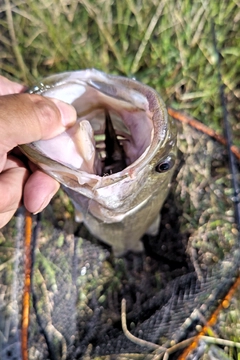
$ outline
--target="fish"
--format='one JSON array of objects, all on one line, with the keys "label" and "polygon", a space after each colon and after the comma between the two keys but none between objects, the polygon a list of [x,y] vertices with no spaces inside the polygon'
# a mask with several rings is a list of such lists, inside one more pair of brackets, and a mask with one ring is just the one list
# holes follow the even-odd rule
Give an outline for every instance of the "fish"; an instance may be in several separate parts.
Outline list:
[{"label": "fish", "polygon": [[143,244],[140,240],[145,233],[153,235],[158,234],[160,221],[160,211],[168,194],[173,173],[176,165],[177,151],[176,141],[177,137],[176,127],[172,119],[168,117],[166,106],[160,95],[152,88],[134,79],[121,76],[110,75],[95,69],[88,69],[65,72],[49,76],[28,90],[29,94],[40,94],[47,97],[56,98],[72,105],[77,111],[77,122],[63,133],[49,140],[43,140],[19,146],[23,153],[43,171],[51,176],[61,183],[75,206],[78,220],[83,221],[85,225],[94,236],[112,247],[113,253],[117,256],[121,256],[129,251],[138,252],[143,251]]}]

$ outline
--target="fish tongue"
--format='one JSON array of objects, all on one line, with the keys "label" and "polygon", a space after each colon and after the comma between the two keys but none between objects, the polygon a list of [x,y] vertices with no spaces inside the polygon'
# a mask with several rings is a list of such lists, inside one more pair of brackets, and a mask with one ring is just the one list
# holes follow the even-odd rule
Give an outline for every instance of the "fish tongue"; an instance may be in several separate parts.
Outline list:
[{"label": "fish tongue", "polygon": [[102,173],[102,175],[110,174],[115,173],[122,170],[126,167],[125,154],[123,148],[120,143],[118,139],[112,123],[111,118],[108,111],[106,109],[105,111],[105,118],[106,122],[105,129],[105,145],[106,157],[104,161],[104,165]]}]

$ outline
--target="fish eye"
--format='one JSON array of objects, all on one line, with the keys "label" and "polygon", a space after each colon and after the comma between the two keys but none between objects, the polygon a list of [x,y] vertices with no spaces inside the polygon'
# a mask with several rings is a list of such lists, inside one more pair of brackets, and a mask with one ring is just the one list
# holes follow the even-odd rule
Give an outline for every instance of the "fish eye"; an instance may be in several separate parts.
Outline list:
[{"label": "fish eye", "polygon": [[163,160],[156,166],[155,170],[160,173],[163,173],[168,171],[173,167],[175,163],[175,159],[173,157],[169,156],[164,160]]}]

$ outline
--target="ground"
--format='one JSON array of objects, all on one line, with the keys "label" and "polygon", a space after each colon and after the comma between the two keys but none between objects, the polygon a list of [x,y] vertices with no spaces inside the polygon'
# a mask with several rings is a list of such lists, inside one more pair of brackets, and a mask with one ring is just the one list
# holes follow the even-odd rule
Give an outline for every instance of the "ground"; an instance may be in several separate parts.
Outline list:
[{"label": "ground", "polygon": [[[31,333],[29,358],[37,359],[56,358],[96,358],[107,353],[122,352],[141,353],[145,355],[123,355],[127,358],[145,358],[150,350],[134,344],[123,335],[120,320],[120,302],[124,296],[127,301],[127,317],[129,330],[137,337],[160,344],[166,343],[173,338],[179,341],[193,332],[192,328],[182,332],[182,323],[200,303],[210,304],[203,314],[206,318],[216,305],[209,303],[212,294],[221,298],[235,275],[235,266],[238,258],[233,204],[231,200],[232,188],[226,151],[215,142],[188,127],[179,130],[179,164],[169,197],[162,210],[162,221],[159,235],[154,238],[144,237],[145,253],[141,255],[129,254],[121,259],[113,259],[110,250],[91,237],[87,230],[73,222],[73,208],[68,198],[61,191],[43,214],[40,235],[37,246],[34,275],[36,289],[32,300]],[[83,0],[78,2],[58,1],[22,1],[12,4],[8,0],[0,3],[0,73],[10,78],[31,85],[42,77],[57,72],[92,67],[111,73],[134,77],[158,90],[168,105],[186,111],[217,131],[222,132],[222,108],[219,96],[219,70],[225,89],[225,93],[234,142],[239,146],[239,102],[240,16],[239,5],[234,1],[224,2],[206,1],[202,2],[180,1],[124,1],[120,2]],[[2,233],[0,259],[2,309],[1,333],[5,335],[0,349],[8,351],[6,358],[10,359],[18,345],[17,316],[19,309],[16,305],[21,303],[22,258],[17,252],[17,243],[21,254],[22,248],[21,238],[17,238],[16,219]],[[228,312],[221,312],[215,332],[218,336],[239,342],[239,305],[236,295],[232,300]],[[230,359],[238,359],[237,350],[230,347],[226,351]],[[214,30],[221,61],[220,67],[217,59],[218,55],[213,42]],[[208,350],[205,349],[204,359],[209,359]]]}]

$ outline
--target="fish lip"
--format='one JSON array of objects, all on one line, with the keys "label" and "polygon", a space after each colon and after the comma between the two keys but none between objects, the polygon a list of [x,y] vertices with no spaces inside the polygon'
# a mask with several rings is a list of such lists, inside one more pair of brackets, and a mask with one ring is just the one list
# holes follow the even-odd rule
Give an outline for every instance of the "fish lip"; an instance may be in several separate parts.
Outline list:
[{"label": "fish lip", "polygon": [[[96,190],[108,186],[112,185],[125,179],[129,177],[131,179],[128,181],[134,180],[137,174],[146,168],[149,164],[154,158],[159,149],[159,147],[164,146],[164,150],[159,158],[159,162],[166,157],[170,153],[168,147],[172,148],[176,144],[172,144],[176,136],[170,140],[166,141],[164,145],[160,140],[157,148],[153,144],[148,147],[145,151],[136,161],[117,173],[106,175],[108,176],[102,176],[94,174],[87,173],[84,171],[72,168],[66,164],[50,159],[43,153],[41,153],[42,159],[41,163],[43,168],[45,164],[44,158],[52,163],[63,167],[67,169],[71,172],[75,172],[80,175],[83,174],[90,179],[96,180],[99,184],[93,188]],[[26,155],[29,156],[27,148],[30,144],[33,149],[35,148],[35,144],[32,143],[27,145],[21,145],[19,146]],[[39,161],[36,161],[32,158],[31,160],[37,164],[39,164]],[[153,147],[154,151],[150,148]]]}]

